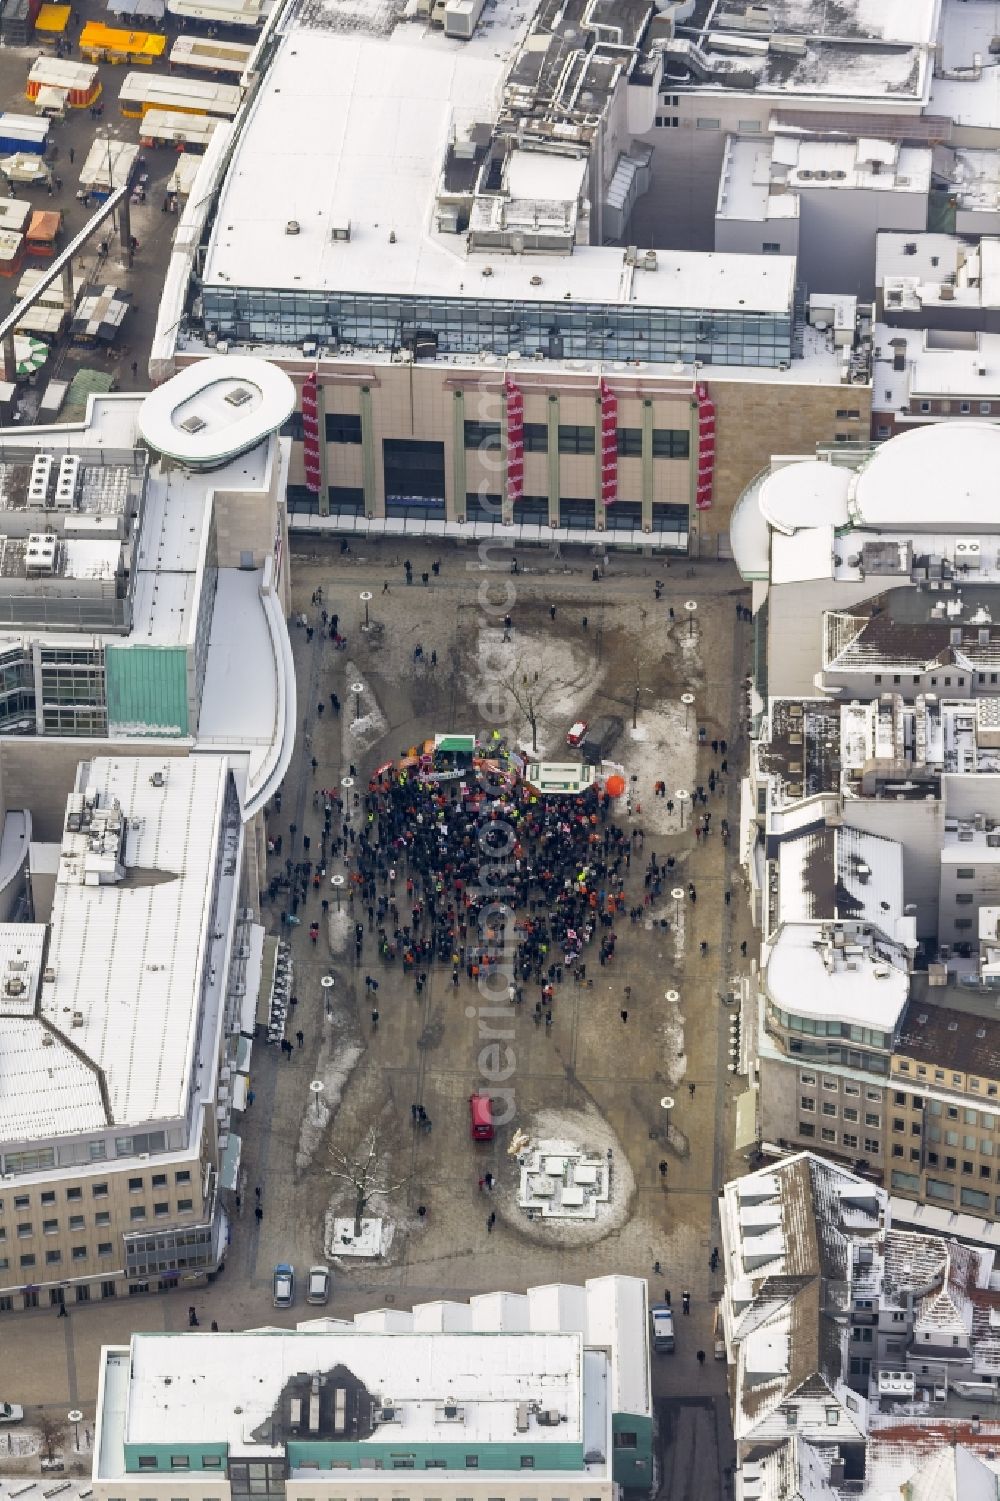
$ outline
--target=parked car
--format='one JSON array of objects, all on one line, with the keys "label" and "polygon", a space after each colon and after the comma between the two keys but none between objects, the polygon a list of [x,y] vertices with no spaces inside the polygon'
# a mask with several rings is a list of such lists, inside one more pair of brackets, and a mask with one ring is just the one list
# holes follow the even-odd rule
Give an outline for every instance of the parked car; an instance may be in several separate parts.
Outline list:
[{"label": "parked car", "polygon": [[273,1278],[273,1305],[277,1308],[288,1308],[293,1305],[295,1293],[295,1276],[294,1267],[287,1263],[279,1263],[274,1267]]},{"label": "parked car", "polygon": [[0,1423],[17,1423],[23,1421],[24,1415],[24,1411],[22,1406],[2,1401],[0,1404]]},{"label": "parked car", "polygon": [[574,723],[568,732],[566,738],[566,742],[569,747],[578,748],[582,743],[587,733],[588,727],[588,722],[580,720]]},{"label": "parked car", "polygon": [[329,1298],[330,1284],[330,1269],[324,1265],[315,1265],[309,1269],[308,1279],[307,1302],[311,1304],[326,1304]]},{"label": "parked car", "polygon": [[655,1353],[674,1353],[675,1347],[674,1327],[672,1310],[664,1302],[651,1305],[650,1314],[652,1327],[653,1347]]},{"label": "parked car", "polygon": [[617,716],[601,716],[591,721],[588,726],[580,747],[583,758],[588,764],[599,765],[623,733],[623,720]]},{"label": "parked car", "polygon": [[494,1137],[494,1126],[492,1114],[492,1101],[488,1095],[477,1093],[469,1096],[470,1122],[470,1135],[474,1141],[491,1141]]}]

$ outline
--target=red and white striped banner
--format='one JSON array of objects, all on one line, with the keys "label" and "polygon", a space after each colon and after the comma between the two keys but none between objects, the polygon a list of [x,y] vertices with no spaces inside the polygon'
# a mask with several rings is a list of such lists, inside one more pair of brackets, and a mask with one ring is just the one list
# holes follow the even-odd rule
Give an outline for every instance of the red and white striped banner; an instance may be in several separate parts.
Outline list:
[{"label": "red and white striped banner", "polygon": [[505,377],[504,390],[506,405],[506,498],[512,502],[520,500],[524,492],[524,400],[522,391],[509,374]]},{"label": "red and white striped banner", "polygon": [[618,398],[603,378],[600,383],[601,423],[601,499],[604,505],[611,505],[618,497],[618,442],[617,438],[618,418]]},{"label": "red and white striped banner", "polygon": [[321,484],[321,470],[320,441],[318,415],[318,376],[315,370],[304,382],[302,390],[303,442],[303,455],[306,487],[318,494]]},{"label": "red and white striped banner", "polygon": [[711,509],[713,502],[714,471],[715,465],[715,432],[716,420],[715,405],[710,399],[707,386],[700,382],[696,388],[698,407],[698,472],[696,492],[696,509],[701,510]]}]

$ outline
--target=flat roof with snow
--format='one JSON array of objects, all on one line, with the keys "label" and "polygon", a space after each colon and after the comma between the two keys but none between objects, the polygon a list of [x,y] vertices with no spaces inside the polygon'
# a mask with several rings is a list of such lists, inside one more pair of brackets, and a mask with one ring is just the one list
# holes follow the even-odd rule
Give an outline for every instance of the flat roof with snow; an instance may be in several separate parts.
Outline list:
[{"label": "flat roof with snow", "polygon": [[296,405],[295,387],[286,373],[268,361],[238,356],[209,358],[182,369],[176,376],[150,393],[140,407],[138,419],[141,435],[154,451],[197,468],[221,464],[239,455],[282,426]]},{"label": "flat roof with snow", "polygon": [[[508,255],[500,251],[466,253],[464,237],[432,229],[433,201],[452,133],[495,118],[506,59],[495,53],[436,45],[418,28],[400,24],[389,37],[294,30],[284,37],[239,140],[220,197],[205,264],[205,283],[215,289],[259,288],[546,303],[560,301],[788,315],[794,295],[795,258],[657,251],[655,268],[628,264],[622,248],[578,245],[571,254]],[[515,160],[514,176],[533,190],[554,173],[550,189],[565,194],[575,173]]]},{"label": "flat roof with snow", "polygon": [[948,422],[914,429],[898,435],[877,449],[858,474],[851,505],[859,524],[879,528],[936,526],[950,530],[995,525],[996,511],[996,474],[1000,465],[1000,428],[957,418]]}]

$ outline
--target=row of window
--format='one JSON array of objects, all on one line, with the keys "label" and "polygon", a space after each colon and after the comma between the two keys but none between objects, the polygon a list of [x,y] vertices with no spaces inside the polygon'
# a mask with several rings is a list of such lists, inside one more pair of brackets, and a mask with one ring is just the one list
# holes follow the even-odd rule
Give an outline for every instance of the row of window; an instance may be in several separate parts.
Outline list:
[{"label": "row of window", "polygon": [[[823,1075],[820,1081],[823,1090],[829,1092],[837,1092],[841,1090],[846,1097],[861,1097],[861,1084],[848,1080],[841,1080],[836,1077]],[[804,1086],[815,1087],[817,1083],[817,1076],[814,1072],[800,1071],[799,1082]],[[883,1090],[876,1088],[866,1087],[865,1096],[867,1100],[876,1103],[881,1103],[883,1098]]]},{"label": "row of window", "polygon": [[[930,1167],[939,1167],[943,1165],[946,1170],[954,1172],[959,1171],[958,1161],[954,1156],[945,1155],[943,1161],[937,1151],[927,1150],[926,1161]],[[960,1172],[965,1176],[974,1176],[976,1171],[975,1163],[968,1159],[962,1159]],[[989,1164],[979,1164],[978,1176],[987,1181],[992,1181],[994,1171]],[[898,1144],[893,1144],[891,1156],[898,1159],[905,1155],[903,1147]],[[920,1150],[911,1148],[909,1152],[909,1161],[914,1162],[921,1162]],[[975,1150],[974,1138],[972,1146],[966,1146],[966,1150]],[[996,1180],[1000,1183],[1000,1168],[996,1172]],[[957,1146],[957,1141],[951,1144]]]},{"label": "row of window", "polygon": [[[43,1208],[55,1206],[57,1199],[56,1189],[43,1189],[38,1194],[38,1204]],[[98,1200],[108,1198],[109,1185],[106,1180],[90,1184],[91,1199]],[[25,1210],[31,1207],[32,1193],[27,1192],[13,1194],[12,1201],[15,1210]],[[64,1191],[66,1203],[82,1202],[83,1197],[83,1187],[78,1185],[67,1187]],[[145,1192],[146,1182],[142,1176],[133,1176],[128,1179],[129,1193]],[[177,1169],[173,1175],[175,1185],[188,1185],[191,1181],[191,1172],[187,1169]],[[150,1179],[150,1186],[155,1189],[167,1187],[168,1174],[155,1172]],[[0,1212],[4,1211],[5,1201],[0,1198]],[[10,1153],[5,1160],[10,1161]]]},{"label": "row of window", "polygon": [[[865,1111],[864,1124],[868,1127],[881,1130],[881,1118],[878,1112]],[[825,1117],[834,1118],[838,1116],[838,1107],[836,1102],[825,1100],[821,1102],[821,1112]],[[855,1123],[859,1123],[859,1110],[855,1107],[845,1106],[841,1109],[844,1121]],[[809,1096],[801,1096],[800,1101],[800,1108],[806,1113],[816,1113],[816,1098]]]},{"label": "row of window", "polygon": [[[16,1223],[16,1234],[19,1239],[34,1239],[36,1232],[32,1221],[24,1221]],[[141,1222],[147,1219],[147,1205],[136,1204],[129,1207],[129,1218],[131,1222]],[[42,1220],[42,1235],[56,1235],[60,1233],[60,1220],[53,1218]],[[170,1202],[165,1200],[153,1202],[152,1208],[154,1217],[164,1218],[170,1215]],[[69,1216],[68,1228],[71,1233],[86,1230],[85,1215]],[[94,1217],[94,1227],[111,1226],[111,1211],[97,1211]],[[192,1210],[194,1201],[190,1198],[177,1199],[176,1213],[186,1213]],[[0,1243],[7,1238],[6,1227],[0,1227]]]},{"label": "row of window", "polygon": [[[947,1104],[933,1097],[925,1101],[923,1097],[918,1095],[910,1095],[910,1108],[926,1112],[929,1116],[942,1117],[955,1121],[962,1121],[965,1125],[978,1126],[988,1130],[996,1130],[1000,1119],[995,1111],[979,1111],[973,1108]],[[894,1103],[899,1106],[905,1106],[907,1102],[906,1093],[897,1090],[894,1094]]]},{"label": "row of window", "polygon": [[[873,675],[873,681],[877,686],[883,683],[885,675],[878,673]],[[902,674],[892,674],[892,685],[901,685],[902,679]],[[948,688],[954,685],[950,674],[943,677],[943,685]],[[957,676],[954,686],[965,687],[965,676]],[[912,675],[912,682],[914,686],[920,685],[922,681],[921,675]],[[939,686],[939,680],[937,676],[931,676],[930,681],[931,686]],[[980,674],[980,680],[983,681],[985,675]],[[996,675],[993,675],[993,681],[996,681]]]},{"label": "row of window", "polygon": [[[3,1172],[10,1177],[47,1170],[57,1166],[54,1148],[43,1148],[3,1154]],[[165,1131],[152,1131],[114,1138],[114,1156],[125,1157],[162,1153],[168,1150]],[[109,1143],[102,1139],[94,1139],[81,1143],[77,1142],[65,1150],[60,1148],[60,1165],[76,1164],[82,1161],[98,1162],[107,1160]],[[81,1196],[82,1190],[68,1189],[67,1199]],[[4,1205],[0,1199],[0,1211]]]},{"label": "row of window", "polygon": [[[918,1078],[925,1079],[933,1078],[934,1083],[947,1084],[948,1078],[945,1070],[920,1063],[913,1064],[907,1059],[897,1059],[894,1064],[894,1069],[903,1074],[915,1073]],[[963,1087],[963,1080],[971,1090],[978,1092],[982,1089],[982,1082],[979,1077],[969,1076],[967,1081],[962,1073],[952,1072],[950,1076],[950,1082],[953,1087]],[[986,1082],[986,1095],[990,1098],[998,1098],[998,1084]],[[959,869],[959,875],[963,874]]]},{"label": "row of window", "polygon": [[[857,1133],[845,1132],[840,1133],[839,1144],[844,1148],[851,1151],[858,1150],[859,1137]],[[820,1127],[819,1139],[825,1144],[838,1145],[838,1133],[833,1127]],[[801,1138],[812,1139],[816,1138],[816,1128],[814,1123],[800,1120],[798,1124],[798,1133]],[[864,1152],[876,1156],[881,1150],[878,1138],[863,1137]]]},{"label": "row of window", "polygon": [[[962,1187],[959,1196],[959,1201],[962,1207],[986,1213],[990,1213],[991,1201],[994,1206],[993,1213],[1000,1218],[1000,1196],[993,1196],[985,1191]],[[927,1176],[924,1183],[924,1191],[928,1197],[940,1201],[955,1204],[956,1185]],[[891,1174],[891,1188],[914,1193],[921,1192],[920,1175],[902,1170],[894,1170]]]},{"label": "row of window", "polygon": [[[596,443],[595,426],[560,424],[558,428],[558,453],[568,455],[594,455]],[[652,433],[652,454],[654,458],[687,459],[690,453],[690,435],[686,429],[654,429]],[[464,445],[467,450],[499,449],[501,445],[501,427],[499,423],[466,421],[464,425]],[[523,446],[526,453],[547,453],[549,432],[546,423],[524,423],[523,428]],[[617,428],[617,452],[619,456],[642,458],[642,428]]]},{"label": "row of window", "polygon": [[886,1048],[888,1042],[887,1033],[842,1022],[801,1016],[786,1012],[771,1004],[769,1011],[772,1017],[786,1030],[813,1036],[840,1037],[872,1047]]},{"label": "row of window", "polygon": [[[988,401],[979,401],[978,406],[979,415],[992,415],[992,403]],[[960,401],[959,406],[960,415],[969,415],[972,411],[973,403],[969,401]],[[923,415],[932,412],[932,401],[922,399],[919,403],[919,410]]]}]

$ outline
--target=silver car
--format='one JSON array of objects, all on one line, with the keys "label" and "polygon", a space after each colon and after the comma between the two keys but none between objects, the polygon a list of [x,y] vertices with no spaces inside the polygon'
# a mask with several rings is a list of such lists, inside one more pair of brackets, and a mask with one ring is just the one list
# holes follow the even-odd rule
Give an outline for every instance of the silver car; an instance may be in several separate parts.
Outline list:
[{"label": "silver car", "polygon": [[307,1303],[312,1304],[326,1304],[329,1298],[330,1286],[330,1269],[324,1265],[315,1265],[310,1268],[308,1278]]},{"label": "silver car", "polygon": [[294,1267],[287,1263],[279,1263],[274,1267],[273,1278],[273,1306],[277,1308],[288,1308],[293,1305],[295,1292],[295,1276]]}]

